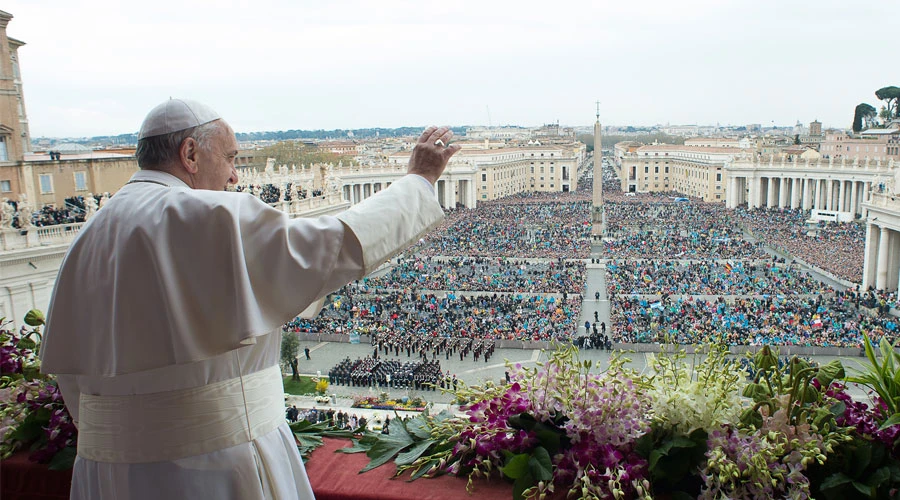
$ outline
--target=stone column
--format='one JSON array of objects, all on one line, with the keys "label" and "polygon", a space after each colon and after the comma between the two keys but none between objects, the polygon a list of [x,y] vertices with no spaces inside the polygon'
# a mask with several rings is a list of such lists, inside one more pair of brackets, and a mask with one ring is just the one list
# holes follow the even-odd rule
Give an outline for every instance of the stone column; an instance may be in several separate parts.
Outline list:
[{"label": "stone column", "polygon": [[779,208],[788,208],[788,193],[787,184],[788,179],[784,177],[780,177],[778,180],[779,186]]},{"label": "stone column", "polygon": [[834,181],[830,179],[827,180],[826,196],[826,200],[824,208],[827,210],[834,210],[833,196],[834,194]]},{"label": "stone column", "polygon": [[737,196],[737,177],[732,175],[729,180],[728,187],[728,192],[726,193],[727,205],[726,203],[727,208],[734,208],[738,205]]},{"label": "stone column", "polygon": [[793,178],[791,181],[791,208],[794,209],[800,207],[800,202],[802,191],[802,179],[798,178]]},{"label": "stone column", "polygon": [[838,211],[842,212],[847,211],[845,207],[845,193],[846,185],[845,181],[841,180],[842,181],[838,181],[839,188],[838,199],[839,197],[838,206]]},{"label": "stone column", "polygon": [[767,191],[766,208],[770,208],[774,206],[774,177],[767,177]]},{"label": "stone column", "polygon": [[888,265],[889,243],[889,229],[881,225],[880,229],[878,253],[877,259],[876,280],[876,289],[883,290],[887,285]]},{"label": "stone column", "polygon": [[866,223],[866,234],[864,256],[864,270],[862,284],[862,289],[865,290],[875,285],[876,270],[874,266],[877,261],[877,252],[878,244],[875,240],[878,236],[875,225],[871,223]]},{"label": "stone column", "polygon": [[802,179],[802,195],[801,208],[804,210],[809,210],[812,205],[812,179]]},{"label": "stone column", "polygon": [[858,186],[857,181],[850,181],[850,211],[854,219],[859,212],[857,204]]}]

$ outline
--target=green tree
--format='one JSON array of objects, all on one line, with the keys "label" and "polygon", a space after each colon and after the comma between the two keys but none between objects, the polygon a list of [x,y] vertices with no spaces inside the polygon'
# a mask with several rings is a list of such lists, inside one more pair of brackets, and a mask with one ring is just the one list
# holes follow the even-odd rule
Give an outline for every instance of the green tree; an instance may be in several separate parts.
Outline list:
[{"label": "green tree", "polygon": [[854,133],[859,133],[863,128],[868,126],[870,122],[876,115],[876,108],[866,103],[861,103],[856,106],[852,128]]},{"label": "green tree", "polygon": [[891,113],[889,109],[885,106],[883,106],[878,114],[879,118],[886,124],[887,123],[891,120]]},{"label": "green tree", "polygon": [[589,153],[594,150],[594,138],[593,134],[579,134],[576,139],[586,145],[586,151]]},{"label": "green tree", "polygon": [[309,165],[317,163],[332,163],[337,164],[342,161],[345,165],[351,163],[350,158],[319,150],[318,148],[307,146],[301,142],[289,140],[277,143],[259,150],[270,158],[274,158],[277,165],[285,165],[289,166],[294,165]]},{"label": "green tree", "polygon": [[900,87],[894,86],[888,86],[877,90],[875,93],[876,97],[880,100],[885,101],[888,114],[888,121],[891,117],[895,118],[900,117]]},{"label": "green tree", "polygon": [[290,366],[292,373],[292,380],[300,380],[298,369],[298,361],[300,342],[297,334],[293,332],[283,331],[282,333],[281,352],[281,362],[285,365]]}]

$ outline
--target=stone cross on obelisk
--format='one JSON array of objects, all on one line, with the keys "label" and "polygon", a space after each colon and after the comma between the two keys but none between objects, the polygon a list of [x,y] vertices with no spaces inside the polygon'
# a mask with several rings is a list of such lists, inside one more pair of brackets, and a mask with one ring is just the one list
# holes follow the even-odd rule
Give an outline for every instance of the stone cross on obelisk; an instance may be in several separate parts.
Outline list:
[{"label": "stone cross on obelisk", "polygon": [[599,108],[600,102],[597,100],[597,110],[596,121],[594,125],[593,176],[592,216],[594,227],[594,234],[599,234],[597,230],[601,230],[603,221],[602,168],[601,125],[599,121]]}]

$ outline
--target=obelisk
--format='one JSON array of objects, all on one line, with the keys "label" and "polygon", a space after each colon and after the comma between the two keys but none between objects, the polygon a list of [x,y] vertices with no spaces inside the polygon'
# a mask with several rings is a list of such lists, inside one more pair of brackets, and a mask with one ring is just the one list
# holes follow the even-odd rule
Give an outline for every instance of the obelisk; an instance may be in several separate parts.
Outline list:
[{"label": "obelisk", "polygon": [[594,227],[593,234],[602,234],[603,212],[603,207],[602,184],[603,180],[602,173],[602,158],[601,125],[599,121],[599,104],[598,102],[596,121],[594,125],[593,176],[592,216]]}]

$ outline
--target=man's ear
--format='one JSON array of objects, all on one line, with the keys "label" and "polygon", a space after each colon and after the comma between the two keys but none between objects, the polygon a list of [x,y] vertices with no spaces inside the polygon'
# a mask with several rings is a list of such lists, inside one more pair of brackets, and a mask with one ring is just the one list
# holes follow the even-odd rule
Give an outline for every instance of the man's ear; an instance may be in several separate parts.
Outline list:
[{"label": "man's ear", "polygon": [[188,136],[181,144],[179,151],[179,158],[181,166],[190,174],[196,174],[198,170],[198,155],[199,143],[193,138]]}]

